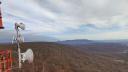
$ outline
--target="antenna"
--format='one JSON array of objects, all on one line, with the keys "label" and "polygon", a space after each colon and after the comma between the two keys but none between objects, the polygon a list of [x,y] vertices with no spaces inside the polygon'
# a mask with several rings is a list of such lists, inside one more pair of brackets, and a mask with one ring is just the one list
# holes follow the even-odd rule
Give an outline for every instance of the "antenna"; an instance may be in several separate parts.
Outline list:
[{"label": "antenna", "polygon": [[22,53],[21,52],[22,57],[22,61],[25,62],[26,60],[30,63],[34,62],[33,61],[34,55],[33,56],[33,51],[30,49],[29,48],[26,52]]},{"label": "antenna", "polygon": [[19,28],[23,30],[25,29],[25,25],[22,23],[15,23],[16,36],[15,40],[16,38],[16,40],[18,51],[19,63],[19,68],[21,68],[21,55],[20,44],[22,41],[20,32]]},{"label": "antenna", "polygon": [[22,53],[21,54],[20,43],[23,43],[24,40],[21,34],[20,33],[20,29],[25,30],[25,25],[22,23],[15,23],[16,36],[17,37],[13,39],[16,41],[18,50],[19,64],[19,68],[23,67],[22,66],[22,62],[25,62],[26,60],[30,63],[32,63],[34,58],[34,55],[32,50],[30,49],[29,48],[26,52]]}]

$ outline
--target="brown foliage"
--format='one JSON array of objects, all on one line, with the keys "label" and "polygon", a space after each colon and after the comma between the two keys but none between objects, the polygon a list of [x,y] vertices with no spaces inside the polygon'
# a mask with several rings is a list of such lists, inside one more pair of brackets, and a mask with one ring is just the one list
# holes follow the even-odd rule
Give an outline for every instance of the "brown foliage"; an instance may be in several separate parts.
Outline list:
[{"label": "brown foliage", "polygon": [[[37,42],[39,43],[25,43],[21,45],[22,52],[25,52],[28,48],[32,48],[33,52],[34,50],[34,62],[32,64],[28,64],[26,61],[23,65],[22,71],[20,72],[128,72],[128,64],[126,63],[122,63],[113,61],[113,58],[97,55],[93,55],[86,53],[83,52],[77,49],[70,46],[63,45],[54,43],[41,43]],[[9,45],[5,44],[7,45],[0,45],[0,49],[2,50],[5,49],[9,49],[9,48],[13,50],[14,53],[17,50],[15,45]],[[14,56],[13,56],[17,61],[17,56],[15,53]],[[13,69],[14,72],[17,72],[18,69]],[[14,63],[15,67],[17,64],[18,63]]]}]

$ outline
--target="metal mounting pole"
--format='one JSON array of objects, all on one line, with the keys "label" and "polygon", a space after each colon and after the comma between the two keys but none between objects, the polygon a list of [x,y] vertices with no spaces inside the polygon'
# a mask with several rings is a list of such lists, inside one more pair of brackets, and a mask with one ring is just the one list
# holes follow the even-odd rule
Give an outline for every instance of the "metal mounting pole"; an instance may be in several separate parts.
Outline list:
[{"label": "metal mounting pole", "polygon": [[25,30],[25,25],[22,23],[15,23],[16,36],[14,39],[16,41],[18,52],[18,58],[19,68],[19,72],[21,70],[22,66],[22,55],[20,47],[20,43],[25,42],[22,40],[24,40],[21,34],[20,33],[20,29],[23,30]]},{"label": "metal mounting pole", "polygon": [[19,63],[19,69],[21,69],[21,56],[20,43],[20,35],[19,31],[20,31],[18,26],[15,25],[16,35],[16,40],[18,51]]}]

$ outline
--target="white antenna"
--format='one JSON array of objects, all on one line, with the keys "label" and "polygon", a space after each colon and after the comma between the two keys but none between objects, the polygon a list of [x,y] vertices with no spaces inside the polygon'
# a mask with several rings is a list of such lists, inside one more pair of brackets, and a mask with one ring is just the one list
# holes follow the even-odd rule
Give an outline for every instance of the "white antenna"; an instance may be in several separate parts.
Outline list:
[{"label": "white antenna", "polygon": [[21,52],[22,57],[22,61],[25,62],[26,60],[30,63],[34,62],[33,61],[34,55],[33,56],[33,51],[30,49],[29,48],[26,52],[22,53]]},{"label": "white antenna", "polygon": [[34,58],[33,51],[30,49],[28,49],[25,53],[21,53],[20,47],[20,43],[23,43],[24,41],[23,37],[20,33],[20,30],[19,29],[25,30],[25,25],[22,23],[15,23],[16,36],[17,37],[13,39],[16,41],[18,50],[19,62],[19,67],[20,69],[22,65],[22,61],[23,62],[26,60],[28,60],[29,63],[32,63]]}]

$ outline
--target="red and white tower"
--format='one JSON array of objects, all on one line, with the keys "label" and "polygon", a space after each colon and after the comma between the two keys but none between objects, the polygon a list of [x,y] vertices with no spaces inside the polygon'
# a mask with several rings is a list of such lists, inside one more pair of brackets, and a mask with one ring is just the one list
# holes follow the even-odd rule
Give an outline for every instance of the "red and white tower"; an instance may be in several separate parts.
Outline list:
[{"label": "red and white tower", "polygon": [[[3,27],[2,16],[1,7],[0,10],[0,29],[1,29],[5,28]],[[0,4],[1,6],[1,1]]]}]

